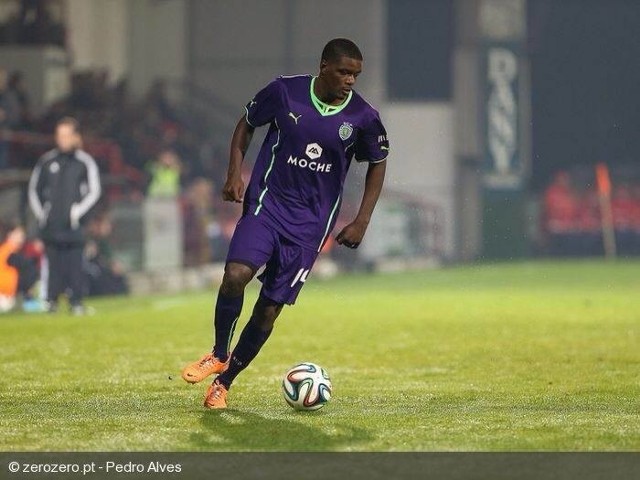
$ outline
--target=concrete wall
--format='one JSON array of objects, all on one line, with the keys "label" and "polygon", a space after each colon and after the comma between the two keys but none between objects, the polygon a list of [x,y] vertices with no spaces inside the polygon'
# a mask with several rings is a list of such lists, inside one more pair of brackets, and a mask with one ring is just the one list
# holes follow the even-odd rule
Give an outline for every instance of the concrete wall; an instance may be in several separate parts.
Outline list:
[{"label": "concrete wall", "polygon": [[127,76],[132,94],[143,94],[155,78],[183,79],[186,75],[187,61],[187,24],[188,0],[159,1],[155,0],[67,0],[67,19],[69,30],[68,44],[71,57],[73,70],[107,69],[113,82]]},{"label": "concrete wall", "polygon": [[16,70],[23,72],[29,95],[34,113],[40,113],[50,104],[68,94],[69,90],[69,63],[67,53],[59,47],[43,46],[20,46],[9,45],[0,47],[0,67],[4,67],[10,71]]},{"label": "concrete wall", "polygon": [[176,80],[184,79],[187,73],[188,50],[187,19],[189,0],[128,0],[129,16],[128,69],[132,94],[143,94],[155,78],[164,78]]},{"label": "concrete wall", "polygon": [[418,103],[389,103],[385,109],[385,118],[391,144],[391,154],[388,165],[388,173],[387,188],[417,196],[427,203],[438,207],[443,212],[443,241],[444,253],[448,258],[456,255],[456,167],[454,159],[454,112],[450,103],[436,103],[432,102]]},{"label": "concrete wall", "polygon": [[480,33],[477,19],[479,14],[480,2],[473,0],[456,0],[456,44],[453,61],[453,100],[455,112],[455,149],[454,153],[458,167],[457,183],[458,187],[457,208],[458,225],[457,232],[458,246],[458,257],[462,260],[472,260],[480,257],[482,246],[482,188],[481,175],[483,152],[483,142],[481,116],[480,65],[479,52]]},{"label": "concrete wall", "polygon": [[321,49],[327,41],[337,36],[347,36],[362,46],[365,59],[364,68],[358,87],[372,102],[378,104],[384,96],[384,2],[380,0],[356,0],[349,2],[330,0],[320,2],[309,0],[272,0],[268,2],[253,0],[191,0],[190,55],[189,67],[192,77],[198,84],[211,89],[241,111],[244,104],[261,87],[280,74],[317,73]]},{"label": "concrete wall", "polygon": [[108,69],[111,79],[117,80],[126,75],[128,67],[128,18],[129,6],[127,0],[67,0],[67,13],[68,43],[73,70]]}]

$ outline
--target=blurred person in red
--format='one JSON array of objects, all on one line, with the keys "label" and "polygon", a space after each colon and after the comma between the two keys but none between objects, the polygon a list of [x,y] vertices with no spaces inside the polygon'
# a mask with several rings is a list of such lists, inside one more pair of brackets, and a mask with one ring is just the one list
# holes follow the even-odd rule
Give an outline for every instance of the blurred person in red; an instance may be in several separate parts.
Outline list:
[{"label": "blurred person in red", "polygon": [[85,258],[84,269],[87,275],[89,296],[122,295],[129,293],[129,289],[124,267],[115,259],[110,240],[113,229],[113,223],[108,213],[105,212],[95,217],[90,221],[87,229],[88,233],[88,238],[85,248]]},{"label": "blurred person in red", "polygon": [[8,226],[0,244],[0,313],[11,310],[15,305],[18,298],[22,296],[22,306],[25,311],[43,311],[42,305],[32,297],[31,290],[39,278],[37,263],[40,259],[35,259],[29,256],[25,249],[26,236],[24,228],[18,224]]},{"label": "blurred person in red", "polygon": [[572,184],[569,174],[563,170],[556,173],[552,182],[547,188],[544,194],[544,230],[548,237],[549,253],[556,255],[570,255],[574,250],[576,237],[578,233],[577,222],[579,211],[579,197]]},{"label": "blurred person in red", "polygon": [[205,264],[211,260],[211,251],[209,243],[208,233],[209,227],[213,220],[212,216],[213,188],[212,182],[203,178],[199,178],[193,181],[181,198],[181,203],[183,222],[184,256],[184,262],[186,266],[193,266]]},{"label": "blurred person in red", "polygon": [[577,223],[578,231],[575,254],[581,256],[587,256],[602,255],[604,250],[603,242],[602,223],[601,207],[597,192],[595,188],[589,187],[581,193],[578,211],[578,221]]},{"label": "blurred person in red", "polygon": [[620,185],[614,189],[611,206],[612,208],[613,220],[616,236],[616,243],[618,253],[623,255],[631,253],[635,239],[635,235],[633,229],[634,218],[636,203],[633,198],[631,188],[626,185]]},{"label": "blurred person in red", "polygon": [[631,248],[631,254],[636,255],[640,255],[640,184],[633,184],[630,189],[632,200],[631,228],[633,235],[633,240]]}]

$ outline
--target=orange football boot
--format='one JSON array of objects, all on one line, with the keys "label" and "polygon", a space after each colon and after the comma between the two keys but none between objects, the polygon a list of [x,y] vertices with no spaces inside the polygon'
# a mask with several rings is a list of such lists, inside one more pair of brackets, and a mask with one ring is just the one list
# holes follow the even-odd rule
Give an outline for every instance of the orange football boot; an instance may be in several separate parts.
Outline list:
[{"label": "orange football boot", "polygon": [[223,409],[227,408],[227,404],[226,399],[228,392],[227,388],[221,384],[217,379],[208,388],[204,402],[204,406],[209,409]]},{"label": "orange football boot", "polygon": [[230,355],[226,362],[223,362],[216,357],[211,353],[207,353],[197,361],[190,364],[185,367],[182,372],[182,378],[187,382],[192,384],[197,383],[203,380],[207,377],[214,374],[219,374],[225,371],[228,367]]}]

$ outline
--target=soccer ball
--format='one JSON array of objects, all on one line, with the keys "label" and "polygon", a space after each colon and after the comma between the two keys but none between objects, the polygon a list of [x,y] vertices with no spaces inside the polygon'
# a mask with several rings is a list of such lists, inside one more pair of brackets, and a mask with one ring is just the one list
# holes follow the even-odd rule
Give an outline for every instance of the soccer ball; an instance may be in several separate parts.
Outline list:
[{"label": "soccer ball", "polygon": [[282,383],[283,394],[286,401],[291,407],[297,410],[313,411],[321,408],[331,399],[332,385],[328,373],[323,368],[316,364],[307,362],[295,366],[288,371],[285,376]]}]

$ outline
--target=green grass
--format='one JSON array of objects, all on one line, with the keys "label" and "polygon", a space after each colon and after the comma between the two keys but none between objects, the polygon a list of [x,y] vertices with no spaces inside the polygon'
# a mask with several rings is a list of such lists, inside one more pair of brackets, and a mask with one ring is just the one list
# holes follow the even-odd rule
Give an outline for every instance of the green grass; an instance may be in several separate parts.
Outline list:
[{"label": "green grass", "polygon": [[[179,377],[180,368],[210,348],[213,292],[177,296],[112,299],[92,302],[98,313],[91,318],[15,314],[0,317],[0,451],[44,450],[103,451],[119,450],[180,451],[219,450],[295,451],[514,450],[640,450],[640,262],[553,262],[485,265],[416,273],[342,277],[325,282],[310,278],[296,306],[284,311],[269,342],[252,365],[239,378],[230,393],[230,409],[223,412],[204,411],[201,405],[205,385],[188,386]],[[322,364],[332,376],[335,396],[327,407],[317,413],[296,413],[286,405],[280,394],[280,377],[294,363],[307,360]],[[257,292],[254,285],[246,295],[244,322]]]}]

